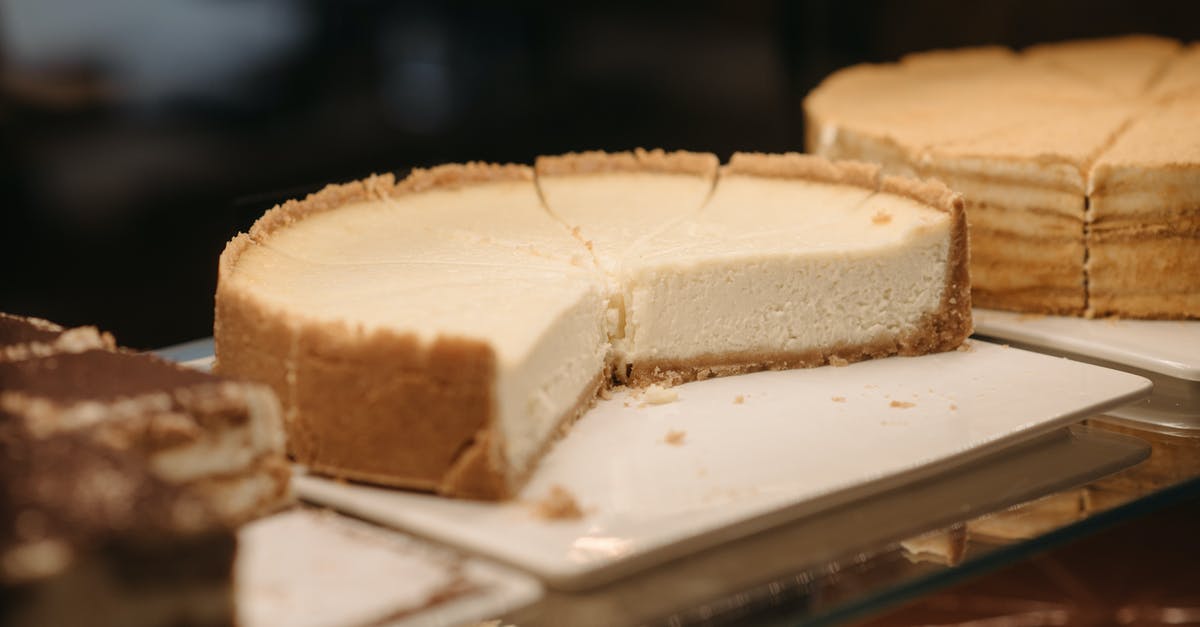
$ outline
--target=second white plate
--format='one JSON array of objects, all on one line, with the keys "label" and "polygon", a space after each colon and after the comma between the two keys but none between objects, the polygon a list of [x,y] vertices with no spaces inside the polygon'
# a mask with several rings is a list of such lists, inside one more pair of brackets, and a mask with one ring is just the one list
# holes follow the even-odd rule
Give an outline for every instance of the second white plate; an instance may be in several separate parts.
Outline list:
[{"label": "second white plate", "polygon": [[[304,476],[295,485],[304,498],[486,555],[533,572],[557,588],[576,589],[599,584],[643,567],[951,469],[1011,444],[1147,395],[1150,381],[1130,374],[978,341],[969,341],[970,350],[911,358],[891,358],[838,367],[760,373],[691,383],[678,387],[677,402],[644,406],[625,393],[597,403],[550,452],[518,499],[505,503],[470,502]],[[546,520],[533,505],[555,486],[561,486],[574,496],[585,515],[575,520]]]},{"label": "second white plate", "polygon": [[1131,367],[1187,381],[1200,381],[1200,320],[1137,320],[1110,318],[1094,319],[1019,313],[984,309],[974,309],[975,333],[993,338],[1022,343],[1034,348],[1069,353]]}]

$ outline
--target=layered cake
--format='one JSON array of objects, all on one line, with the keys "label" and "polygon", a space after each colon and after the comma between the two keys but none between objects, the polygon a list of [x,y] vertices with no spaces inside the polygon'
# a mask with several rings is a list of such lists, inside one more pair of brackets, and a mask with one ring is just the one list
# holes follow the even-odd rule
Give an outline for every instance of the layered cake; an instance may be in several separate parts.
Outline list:
[{"label": "layered cake", "polygon": [[975,305],[1023,311],[1094,316],[1113,315],[1152,318],[1200,318],[1200,231],[1196,223],[1200,210],[1200,125],[1200,48],[1161,38],[1129,37],[1038,46],[1018,53],[998,47],[915,54],[891,64],[855,66],[833,74],[805,99],[808,150],[828,158],[870,160],[892,173],[939,178],[964,195],[971,234],[971,271]]},{"label": "layered cake", "polygon": [[220,260],[215,330],[218,372],[269,383],[283,402],[291,452],[311,469],[330,475],[467,497],[496,499],[513,496],[557,434],[591,404],[600,388],[627,378],[635,383],[672,382],[761,369],[814,366],[896,354],[918,354],[955,348],[971,330],[965,227],[961,199],[942,185],[879,177],[878,168],[796,155],[738,155],[718,175],[712,155],[639,151],[609,155],[591,153],[539,160],[537,169],[481,164],[451,165],[416,171],[400,182],[384,175],[338,186],[275,208],[228,245]]},{"label": "layered cake", "polygon": [[231,624],[232,617],[231,571],[235,547],[233,526],[290,503],[289,476],[277,399],[264,385],[231,381],[114,347],[111,337],[92,328],[68,329],[40,320],[0,314],[0,624],[187,625]]},{"label": "layered cake", "polygon": [[15,424],[35,439],[70,433],[120,453],[145,459],[150,472],[166,483],[198,494],[232,524],[275,510],[288,500],[290,472],[283,454],[284,440],[278,406],[271,391],[260,385],[229,381],[149,356],[122,351],[88,350],[0,363],[0,411],[6,423]]},{"label": "layered cake", "polygon": [[20,316],[0,312],[0,360],[16,360],[49,355],[60,352],[78,352],[96,349],[115,349],[115,342],[110,334],[100,332],[94,327],[81,327],[68,329],[46,320]]},{"label": "layered cake", "polygon": [[72,430],[38,435],[28,433],[26,424],[0,415],[0,625],[87,625],[121,627],[172,625],[230,625],[234,616],[232,574],[236,543],[233,531],[210,512],[206,500],[159,479],[144,458],[97,444],[89,436]]}]

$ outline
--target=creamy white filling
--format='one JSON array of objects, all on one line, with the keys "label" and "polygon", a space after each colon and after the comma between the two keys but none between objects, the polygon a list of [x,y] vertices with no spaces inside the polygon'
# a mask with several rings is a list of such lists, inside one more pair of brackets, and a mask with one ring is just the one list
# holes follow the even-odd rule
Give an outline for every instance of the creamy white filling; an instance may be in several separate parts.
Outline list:
[{"label": "creamy white filling", "polygon": [[510,471],[517,475],[524,471],[555,432],[564,413],[572,408],[591,384],[606,370],[608,350],[605,327],[606,299],[598,282],[565,309],[544,329],[533,348],[518,361],[503,363],[495,384],[498,422],[506,459],[510,462]]},{"label": "creamy white filling", "polygon": [[284,436],[279,405],[273,394],[261,389],[245,390],[249,412],[242,426],[204,433],[204,437],[190,444],[164,449],[153,454],[150,461],[155,474],[170,482],[182,483],[207,477],[238,473],[253,465],[261,456],[270,453],[284,454]]},{"label": "creamy white filling", "polygon": [[626,289],[630,333],[625,348],[628,361],[681,359],[728,353],[799,353],[841,345],[857,345],[914,331],[922,317],[937,309],[944,292],[948,242],[944,234],[930,233],[909,245],[845,252],[739,254],[643,267],[631,277]]},{"label": "creamy white filling", "polygon": [[852,187],[793,180],[727,175],[719,182],[712,198],[700,213],[638,249],[637,257],[626,260],[623,282],[626,326],[622,347],[627,364],[641,360],[674,360],[728,353],[799,353],[846,344],[860,344],[914,330],[922,317],[938,309],[946,283],[949,215],[908,199]]}]

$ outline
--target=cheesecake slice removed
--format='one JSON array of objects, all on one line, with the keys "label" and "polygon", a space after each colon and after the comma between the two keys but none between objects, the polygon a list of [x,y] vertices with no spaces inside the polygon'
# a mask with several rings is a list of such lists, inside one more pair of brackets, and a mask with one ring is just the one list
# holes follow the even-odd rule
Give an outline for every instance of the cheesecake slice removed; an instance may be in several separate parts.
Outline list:
[{"label": "cheesecake slice removed", "polygon": [[624,263],[621,281],[624,292],[628,376],[634,384],[662,381],[677,382],[743,372],[837,364],[890,355],[914,355],[955,349],[971,331],[966,231],[961,198],[942,185],[880,176],[877,166],[834,162],[799,154],[770,155],[739,153],[724,167],[711,199],[699,212],[631,251]]}]

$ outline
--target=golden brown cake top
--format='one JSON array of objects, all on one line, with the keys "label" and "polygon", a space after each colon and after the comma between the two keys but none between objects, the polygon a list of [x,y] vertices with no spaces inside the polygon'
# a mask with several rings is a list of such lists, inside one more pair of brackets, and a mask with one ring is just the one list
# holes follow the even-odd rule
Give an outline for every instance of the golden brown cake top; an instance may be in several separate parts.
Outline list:
[{"label": "golden brown cake top", "polygon": [[726,174],[795,179],[817,182],[848,185],[875,191],[902,196],[943,211],[951,213],[962,208],[961,196],[936,179],[919,180],[906,177],[882,176],[879,165],[854,161],[831,161],[821,157],[798,153],[767,154],[761,153],[737,152],[731,158],[729,164],[723,167],[722,173]]},{"label": "golden brown cake top", "polygon": [[[1016,181],[1052,190],[1085,193],[1094,165],[1136,161],[1148,167],[1196,162],[1192,149],[1200,140],[1188,118],[1189,102],[1200,102],[1200,46],[1160,37],[1134,36],[1039,45],[1018,53],[1000,47],[918,53],[891,64],[856,66],[833,74],[804,101],[810,124],[809,147],[819,153],[874,160],[902,159],[919,174],[952,177],[961,175],[985,180]],[[1174,132],[1161,125],[1166,119],[1179,121]],[[1140,136],[1125,141],[1127,132]]]},{"label": "golden brown cake top", "polygon": [[1180,42],[1167,38],[1144,35],[1131,35],[1123,37],[1070,41],[1032,46],[1024,51],[1024,57],[1035,63],[1048,66],[1083,81],[1099,86],[1123,97],[1141,96],[1159,76],[1167,65],[1178,56],[1181,46]]},{"label": "golden brown cake top", "polygon": [[877,189],[880,169],[878,165],[851,161],[831,161],[822,157],[792,152],[779,154],[739,152],[733,154],[729,162],[723,169],[724,173],[776,178],[785,178],[844,184],[871,189]]},{"label": "golden brown cake top", "polygon": [[1148,95],[1153,99],[1159,101],[1168,101],[1182,97],[1195,99],[1200,98],[1200,42],[1193,42],[1182,51],[1177,57],[1167,64],[1162,73],[1150,89]]},{"label": "golden brown cake top", "polygon": [[615,172],[654,172],[697,175],[706,178],[714,178],[718,164],[718,158],[710,153],[683,151],[668,152],[661,149],[648,150],[638,148],[632,151],[615,152],[589,151],[552,156],[538,156],[535,166],[538,176],[582,175]]},{"label": "golden brown cake top", "polygon": [[[1093,177],[1107,168],[1126,166],[1145,167],[1172,170],[1190,170],[1200,173],[1200,98],[1175,101],[1169,105],[1152,109],[1141,116],[1112,144],[1096,162]],[[1193,187],[1200,184],[1200,178],[1196,178]],[[1161,189],[1161,193],[1169,193],[1171,189]]]},{"label": "golden brown cake top", "polygon": [[446,164],[427,169],[415,168],[403,179],[397,182],[393,174],[385,173],[342,184],[331,184],[299,200],[289,200],[269,210],[254,224],[249,233],[251,239],[258,239],[309,215],[330,210],[347,204],[375,199],[380,200],[437,189],[455,189],[482,184],[517,181],[533,181],[533,171],[529,166],[517,164],[498,164],[478,162],[470,162],[463,164]]}]

